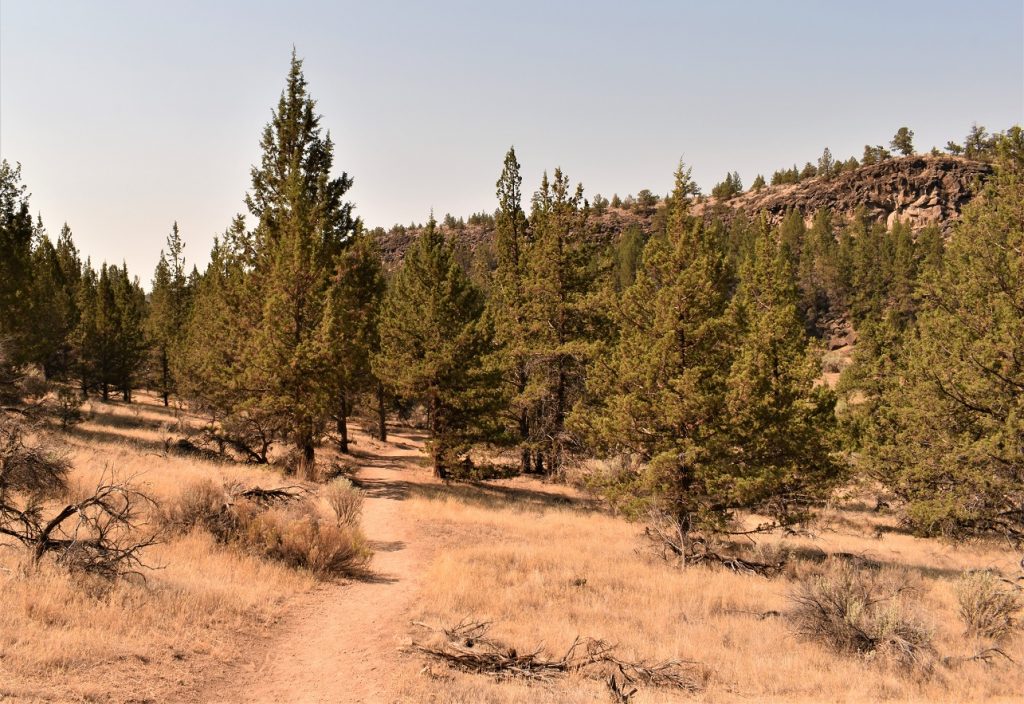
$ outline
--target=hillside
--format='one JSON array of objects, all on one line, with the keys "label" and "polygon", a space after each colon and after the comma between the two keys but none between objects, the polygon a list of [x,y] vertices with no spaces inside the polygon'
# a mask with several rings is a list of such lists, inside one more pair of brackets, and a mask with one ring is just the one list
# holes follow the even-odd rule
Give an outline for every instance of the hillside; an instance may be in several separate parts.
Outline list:
[{"label": "hillside", "polygon": [[[909,157],[895,158],[842,173],[831,179],[819,177],[806,179],[796,184],[768,186],[758,191],[748,191],[727,201],[707,197],[694,205],[693,214],[730,221],[740,210],[752,216],[765,212],[771,224],[778,224],[788,210],[795,209],[803,213],[809,225],[818,210],[828,208],[836,214],[849,219],[861,207],[870,220],[884,222],[889,228],[896,219],[909,224],[914,231],[936,224],[945,234],[959,217],[962,209],[977,192],[977,186],[992,174],[991,164],[950,156],[915,155]],[[599,215],[592,214],[590,221],[594,237],[612,240],[627,228],[634,226],[649,234],[665,205],[663,201],[650,213],[640,213],[638,209],[608,208]],[[394,266],[419,233],[420,229],[403,227],[390,229],[378,239],[387,266]],[[474,253],[480,245],[493,240],[493,225],[466,225],[456,228],[441,226],[461,246]]]},{"label": "hillside", "polygon": [[766,187],[757,192],[748,191],[722,204],[712,199],[696,206],[696,212],[707,214],[715,213],[727,219],[731,214],[742,210],[748,213],[767,213],[771,224],[778,224],[788,210],[796,209],[803,213],[809,224],[816,212],[826,208],[847,219],[862,207],[869,219],[886,223],[889,228],[896,219],[908,224],[916,231],[935,224],[945,232],[959,216],[962,209],[976,193],[978,184],[988,178],[993,171],[990,164],[949,156],[912,156],[888,160],[840,174],[830,179],[818,177],[804,180],[799,183]]}]

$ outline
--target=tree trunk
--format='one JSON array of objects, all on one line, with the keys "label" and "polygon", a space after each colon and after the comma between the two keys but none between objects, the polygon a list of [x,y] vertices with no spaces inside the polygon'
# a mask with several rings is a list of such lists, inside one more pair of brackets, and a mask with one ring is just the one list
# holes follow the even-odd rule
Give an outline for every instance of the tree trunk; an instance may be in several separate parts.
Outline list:
[{"label": "tree trunk", "polygon": [[301,442],[302,461],[307,468],[311,468],[315,462],[315,450],[312,438],[303,438]]},{"label": "tree trunk", "polygon": [[445,465],[445,454],[441,438],[443,431],[440,415],[440,404],[436,396],[431,396],[428,408],[428,418],[432,436],[431,440],[433,448],[434,476],[440,479],[446,479],[448,475],[447,468]]},{"label": "tree trunk", "polygon": [[377,439],[382,442],[387,442],[386,411],[386,397],[383,383],[378,382],[377,390],[378,414],[378,432]]},{"label": "tree trunk", "polygon": [[435,446],[433,454],[434,468],[434,476],[443,480],[448,478],[448,473],[447,468],[445,465],[445,458],[443,449],[439,446]]},{"label": "tree trunk", "polygon": [[543,474],[545,470],[544,469],[544,462],[543,453],[538,450],[535,455],[535,464],[534,471],[538,474]]},{"label": "tree trunk", "polygon": [[339,436],[339,451],[345,454],[349,454],[349,441],[347,423],[348,407],[346,395],[343,391],[339,396],[338,402],[337,429]]},{"label": "tree trunk", "polygon": [[[527,444],[529,440],[529,417],[527,408],[523,408],[520,412],[518,424],[521,448],[521,473],[530,473],[531,469],[531,454]],[[527,377],[524,369],[520,366],[517,376],[517,384],[520,397],[526,389],[527,381]]]},{"label": "tree trunk", "polygon": [[162,381],[163,391],[162,395],[164,408],[169,406],[169,391],[170,381],[169,360],[165,351],[161,354],[162,372]]},{"label": "tree trunk", "polygon": [[105,402],[109,400],[109,387],[107,382],[103,382],[102,385],[102,393],[101,391],[102,400]]}]

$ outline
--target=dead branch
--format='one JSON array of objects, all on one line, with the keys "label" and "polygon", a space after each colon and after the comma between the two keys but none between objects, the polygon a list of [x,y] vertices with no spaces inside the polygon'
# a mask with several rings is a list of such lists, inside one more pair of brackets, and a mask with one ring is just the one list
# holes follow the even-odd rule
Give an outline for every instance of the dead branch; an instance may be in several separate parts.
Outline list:
[{"label": "dead branch", "polygon": [[412,648],[462,671],[490,675],[498,679],[520,678],[536,681],[546,681],[572,673],[581,672],[593,677],[603,679],[609,668],[621,675],[624,684],[640,683],[652,686],[673,688],[693,692],[703,688],[703,676],[685,671],[684,666],[697,666],[698,663],[673,660],[652,663],[645,661],[627,661],[615,655],[615,646],[599,639],[576,637],[563,656],[556,658],[543,656],[540,647],[523,652],[485,637],[490,623],[464,620],[449,628],[436,628],[420,623],[415,624],[445,634],[445,641],[438,646],[413,642]]},{"label": "dead branch", "polygon": [[941,659],[946,666],[953,667],[968,662],[982,662],[987,665],[993,664],[996,660],[996,656],[1000,656],[1011,663],[1016,664],[1014,660],[1002,650],[996,647],[985,648],[974,654],[969,656],[948,656]]},{"label": "dead branch", "polygon": [[310,493],[304,487],[293,485],[284,487],[265,489],[261,487],[253,487],[246,489],[227,492],[234,499],[245,499],[262,506],[267,506],[279,503],[286,503],[300,498]]},{"label": "dead branch", "polygon": [[624,681],[620,684],[613,673],[608,679],[606,683],[612,696],[613,701],[617,704],[629,704],[633,696],[637,693],[638,689],[634,687],[627,691],[628,684]]},{"label": "dead branch", "polygon": [[[680,520],[657,513],[652,513],[650,521],[644,532],[664,560],[678,560],[682,566],[701,565],[717,565],[738,573],[769,577],[779,573],[785,565],[785,561],[767,562],[746,559],[736,556],[724,555],[712,548],[711,540],[701,534],[688,532]],[[752,532],[761,532],[764,528],[760,528]]]}]

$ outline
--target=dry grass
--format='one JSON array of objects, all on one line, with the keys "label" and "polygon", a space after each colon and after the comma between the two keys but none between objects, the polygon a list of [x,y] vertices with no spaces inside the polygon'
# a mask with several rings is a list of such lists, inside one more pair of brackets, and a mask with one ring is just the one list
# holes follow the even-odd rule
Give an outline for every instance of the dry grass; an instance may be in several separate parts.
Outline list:
[{"label": "dry grass", "polygon": [[[426,468],[398,505],[417,542],[431,552],[409,620],[449,625],[467,618],[492,621],[491,638],[556,659],[577,636],[609,642],[624,661],[698,661],[711,672],[702,692],[693,694],[641,684],[632,702],[714,701],[835,702],[916,701],[1014,701],[1024,689],[1024,639],[1012,628],[998,640],[1003,657],[978,660],[986,613],[998,614],[993,623],[1013,622],[1006,600],[964,574],[993,569],[1012,579],[1019,575],[1018,556],[994,543],[957,546],[909,536],[869,497],[849,497],[829,508],[812,536],[768,539],[765,549],[793,556],[784,574],[772,580],[703,567],[680,570],[643,552],[639,528],[577,501],[572,491],[523,479],[445,486],[430,480]],[[228,662],[252,657],[254,639],[267,635],[291,598],[315,588],[314,576],[219,543],[204,530],[177,530],[163,544],[147,549],[147,562],[161,566],[142,583],[123,581],[110,585],[73,578],[51,566],[37,573],[25,572],[17,551],[0,548],[0,701],[176,701]],[[185,527],[222,499],[223,485],[278,486],[294,482],[271,468],[239,465],[175,453],[169,443],[191,419],[179,411],[165,410],[148,397],[140,405],[93,404],[66,436],[72,469],[69,498],[84,494],[113,468],[172,509],[160,520]],[[907,595],[925,620],[937,658],[928,675],[801,637],[787,615],[793,608],[788,595],[802,582],[826,572],[825,554],[843,553],[863,570],[899,571],[914,590]],[[545,684],[493,680],[400,652],[396,644],[393,661],[379,664],[399,693],[389,701],[513,704],[613,701],[607,684],[576,672]],[[362,502],[344,480],[325,488],[316,505],[326,525],[350,525]],[[306,555],[319,539],[311,528],[297,550]],[[977,633],[966,639],[962,611]],[[267,513],[270,533],[281,517]]]},{"label": "dry grass", "polygon": [[[28,570],[22,552],[0,545],[0,701],[170,701],[175,693],[206,677],[209,669],[238,658],[253,637],[268,629],[288,598],[311,590],[317,582],[308,572],[298,571],[220,545],[204,531],[177,534],[145,551],[145,562],[158,568],[146,574],[146,581],[122,581],[112,584],[71,576],[51,565],[37,571]],[[165,441],[184,418],[146,398],[131,406],[94,403],[84,409],[84,421],[64,435],[71,469],[67,499],[87,494],[112,469],[120,476],[135,476],[134,483],[166,505],[183,487],[201,482],[241,482],[275,486],[284,482],[274,471],[167,454]]]},{"label": "dry grass", "polygon": [[[955,589],[964,570],[990,566],[1013,572],[1016,556],[996,546],[955,547],[898,533],[891,518],[854,503],[829,510],[831,525],[816,536],[787,540],[786,550],[796,556],[785,576],[772,580],[701,567],[681,571],[639,553],[639,529],[609,516],[553,502],[526,507],[467,496],[465,487],[410,500],[410,510],[439,543],[414,620],[452,624],[466,617],[493,621],[493,635],[503,642],[530,645],[545,644],[552,655],[579,634],[615,643],[626,658],[654,660],[698,660],[713,671],[700,701],[1010,701],[1024,691],[1024,671],[1007,661],[952,661],[936,664],[930,675],[888,666],[876,658],[838,653],[824,645],[801,638],[785,615],[792,607],[787,595],[799,581],[820,572],[823,552],[865,555],[864,564],[900,564],[914,588],[913,603],[931,622],[930,639],[939,655],[970,656],[977,652],[964,642]],[[548,689],[492,680],[430,664],[423,675],[408,674],[403,694],[409,701],[453,702],[586,702],[611,700],[606,686],[582,678]],[[677,702],[683,694],[642,686],[632,702]],[[1017,663],[1024,662],[1024,644],[1017,638],[1002,648]],[[519,482],[520,488],[544,488],[530,482]]]}]

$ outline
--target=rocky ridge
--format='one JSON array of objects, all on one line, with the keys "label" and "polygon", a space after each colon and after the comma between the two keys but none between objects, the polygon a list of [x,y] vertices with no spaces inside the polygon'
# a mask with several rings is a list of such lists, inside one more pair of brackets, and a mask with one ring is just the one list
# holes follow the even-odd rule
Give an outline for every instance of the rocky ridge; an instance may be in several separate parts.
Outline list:
[{"label": "rocky ridge", "polygon": [[[828,208],[839,218],[852,218],[859,210],[871,221],[884,222],[888,228],[897,220],[907,223],[914,232],[933,225],[948,233],[966,204],[977,194],[980,185],[993,173],[991,164],[949,156],[916,155],[886,160],[878,164],[863,166],[830,178],[816,177],[792,184],[765,187],[757,191],[749,191],[726,201],[706,197],[694,205],[693,214],[709,219],[719,218],[728,222],[741,211],[754,218],[763,212],[772,224],[778,224],[789,210],[799,210],[809,225],[818,211]],[[640,213],[635,209],[608,208],[600,215],[591,217],[591,236],[614,241],[626,228],[637,227],[649,234],[656,226],[664,206],[660,204],[652,212]],[[466,225],[458,228],[441,227],[459,248],[470,255],[494,239],[494,227],[487,225]],[[403,254],[419,234],[419,228],[392,228],[378,238],[386,265],[390,267],[400,262]]]}]

